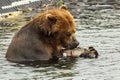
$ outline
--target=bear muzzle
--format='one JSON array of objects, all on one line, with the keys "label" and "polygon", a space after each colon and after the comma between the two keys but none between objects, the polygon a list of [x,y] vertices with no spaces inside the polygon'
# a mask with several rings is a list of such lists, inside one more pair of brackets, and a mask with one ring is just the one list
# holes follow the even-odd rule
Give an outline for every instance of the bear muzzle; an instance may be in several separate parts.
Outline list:
[{"label": "bear muzzle", "polygon": [[79,44],[80,43],[76,40],[74,40],[65,48],[68,49],[72,49],[76,48]]}]

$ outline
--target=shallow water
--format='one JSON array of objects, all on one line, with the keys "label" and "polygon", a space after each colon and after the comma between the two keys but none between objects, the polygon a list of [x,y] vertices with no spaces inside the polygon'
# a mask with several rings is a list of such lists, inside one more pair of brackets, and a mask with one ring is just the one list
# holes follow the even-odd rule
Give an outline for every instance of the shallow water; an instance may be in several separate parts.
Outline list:
[{"label": "shallow water", "polygon": [[2,27],[0,26],[0,69],[0,80],[57,80],[55,79],[60,80],[120,80],[120,35],[120,11],[113,10],[110,10],[106,11],[98,11],[94,12],[86,11],[81,14],[81,16],[89,16],[87,17],[81,17],[81,19],[76,19],[77,29],[76,35],[81,47],[83,47],[94,46],[99,53],[99,55],[98,59],[80,59],[82,58],[77,59],[77,61],[71,63],[63,64],[65,65],[53,66],[53,65],[46,67],[35,67],[20,65],[16,65],[18,64],[8,62],[5,58],[5,54],[7,50],[9,44],[15,32],[18,30],[17,27]]}]

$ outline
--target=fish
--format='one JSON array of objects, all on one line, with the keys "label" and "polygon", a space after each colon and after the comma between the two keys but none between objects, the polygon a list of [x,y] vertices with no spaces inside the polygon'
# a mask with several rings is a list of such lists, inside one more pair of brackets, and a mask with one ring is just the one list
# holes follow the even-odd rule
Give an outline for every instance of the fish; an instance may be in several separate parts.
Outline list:
[{"label": "fish", "polygon": [[71,49],[67,50],[64,50],[63,52],[63,56],[66,57],[76,57],[87,58],[91,58],[89,59],[94,58],[98,58],[99,55],[98,52],[94,47],[91,46],[87,48],[79,47],[78,47],[74,49],[69,50]]}]

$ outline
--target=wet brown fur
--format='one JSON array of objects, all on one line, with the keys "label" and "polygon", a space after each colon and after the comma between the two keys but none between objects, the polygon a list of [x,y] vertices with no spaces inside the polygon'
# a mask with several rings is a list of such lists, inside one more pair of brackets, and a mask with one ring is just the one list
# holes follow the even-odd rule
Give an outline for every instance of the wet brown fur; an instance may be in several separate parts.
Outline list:
[{"label": "wet brown fur", "polygon": [[[76,31],[75,24],[73,17],[65,7],[64,5],[63,8],[49,10],[42,13],[39,13],[34,19],[29,22],[18,31],[13,38],[11,43],[7,51],[6,56],[7,60],[15,62],[29,61],[44,60],[48,60],[52,59],[57,56],[60,52],[60,51],[63,47],[66,48],[70,48],[72,45],[72,48],[77,47],[78,43],[75,43],[77,42],[74,35]],[[73,43],[74,41],[76,42],[74,43]]]}]

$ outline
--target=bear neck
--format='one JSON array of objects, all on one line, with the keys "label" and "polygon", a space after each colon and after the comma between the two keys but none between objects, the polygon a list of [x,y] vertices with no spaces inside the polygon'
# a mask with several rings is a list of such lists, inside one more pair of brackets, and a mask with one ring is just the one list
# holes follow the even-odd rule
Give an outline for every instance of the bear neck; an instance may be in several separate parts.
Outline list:
[{"label": "bear neck", "polygon": [[[43,42],[48,44],[53,45],[57,44],[56,39],[56,34],[54,33],[49,33],[49,31],[43,29],[38,26],[30,26],[31,31],[32,31],[36,32],[34,33],[37,34],[42,41]],[[33,25],[33,24],[32,23],[32,25]],[[34,27],[35,27],[35,28],[34,29]]]},{"label": "bear neck", "polygon": [[49,32],[46,28],[46,31],[43,27],[43,26],[46,27],[47,26],[48,28],[48,25],[45,26],[44,24],[40,23],[35,23],[38,22],[38,20],[35,21],[37,22],[33,22],[36,20],[33,20],[31,21],[26,25],[22,28],[26,27],[30,29],[30,31],[34,32],[34,34],[39,35],[37,36],[41,39],[39,40],[42,40],[43,43],[54,46],[55,47],[54,45],[58,45],[57,41],[58,42],[56,39],[56,33],[49,33]]}]

